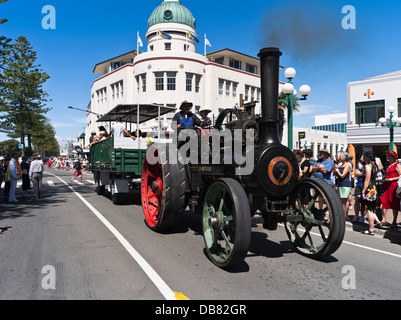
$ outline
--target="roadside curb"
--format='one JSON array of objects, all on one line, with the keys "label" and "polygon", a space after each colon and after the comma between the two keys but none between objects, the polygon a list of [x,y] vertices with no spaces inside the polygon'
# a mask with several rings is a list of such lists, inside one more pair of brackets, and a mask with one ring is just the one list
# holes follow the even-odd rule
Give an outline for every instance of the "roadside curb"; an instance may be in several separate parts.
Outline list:
[{"label": "roadside curb", "polygon": [[[385,227],[381,228],[375,228],[375,237],[379,237],[390,240],[390,242],[395,243],[400,243],[401,245],[401,226],[397,228],[389,228]],[[346,221],[346,230],[360,233],[369,229],[369,225],[367,223],[363,223]],[[364,236],[369,236],[367,235],[361,235]]]}]

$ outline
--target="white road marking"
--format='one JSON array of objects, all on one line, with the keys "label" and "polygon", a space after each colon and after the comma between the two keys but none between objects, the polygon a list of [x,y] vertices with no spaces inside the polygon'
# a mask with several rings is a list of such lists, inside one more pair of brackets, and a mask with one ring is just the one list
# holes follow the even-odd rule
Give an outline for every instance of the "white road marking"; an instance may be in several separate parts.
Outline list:
[{"label": "white road marking", "polygon": [[131,245],[105,217],[85,199],[77,192],[67,183],[63,179],[53,174],[47,173],[57,178],[70,188],[71,191],[84,203],[113,234],[135,260],[162,294],[167,300],[177,300],[175,294],[168,286],[165,282],[157,273],[148,263]]},{"label": "white road marking", "polygon": [[47,184],[52,187],[55,186],[54,182],[50,180],[49,181],[48,179]]},{"label": "white road marking", "polygon": [[361,248],[372,251],[388,255],[399,258],[401,258],[401,255],[377,249],[372,248],[365,246],[350,242],[346,241],[343,241],[343,243]]}]

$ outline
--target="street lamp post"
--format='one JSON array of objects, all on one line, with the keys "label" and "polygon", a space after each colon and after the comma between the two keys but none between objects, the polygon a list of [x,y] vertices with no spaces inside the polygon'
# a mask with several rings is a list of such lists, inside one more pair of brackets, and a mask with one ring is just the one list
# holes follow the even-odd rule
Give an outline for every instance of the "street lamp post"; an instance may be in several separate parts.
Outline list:
[{"label": "street lamp post", "polygon": [[279,99],[279,102],[285,102],[287,105],[287,115],[288,137],[288,148],[292,150],[293,148],[293,107],[295,101],[306,100],[312,89],[307,85],[303,85],[299,88],[299,92],[304,98],[296,98],[296,91],[292,83],[292,79],[295,77],[296,73],[295,68],[290,67],[285,70],[285,76],[289,81],[283,85],[282,90],[287,97],[283,99]]},{"label": "street lamp post", "polygon": [[96,113],[89,110],[85,110],[83,109],[77,108],[70,106],[67,107],[70,109],[72,109],[87,112],[85,113],[90,113],[95,115],[99,117],[103,115]]},{"label": "street lamp post", "polygon": [[383,117],[379,119],[379,123],[381,126],[388,127],[390,131],[390,150],[393,151],[394,151],[394,127],[401,123],[401,119],[396,117],[395,118],[393,114],[395,111],[395,107],[393,106],[389,106],[388,109],[387,109],[390,114],[389,120]]}]

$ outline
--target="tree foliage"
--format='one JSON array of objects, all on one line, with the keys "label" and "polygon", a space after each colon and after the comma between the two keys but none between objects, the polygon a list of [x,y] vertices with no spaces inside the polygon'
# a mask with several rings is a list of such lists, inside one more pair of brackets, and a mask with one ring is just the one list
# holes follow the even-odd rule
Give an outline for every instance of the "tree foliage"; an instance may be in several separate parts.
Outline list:
[{"label": "tree foliage", "polygon": [[[0,132],[5,133],[11,137],[21,137],[21,144],[25,144],[25,136],[28,135],[30,141],[36,146],[43,148],[53,145],[53,140],[55,141],[54,131],[45,115],[50,109],[46,104],[48,101],[48,95],[43,88],[43,84],[49,79],[49,75],[40,68],[41,66],[36,64],[36,53],[31,46],[29,42],[24,36],[21,36],[13,42],[5,37],[0,37]],[[43,143],[45,134],[46,136],[47,143],[52,140],[51,144]]]},{"label": "tree foliage", "polygon": [[18,148],[19,143],[17,140],[13,139],[8,139],[10,140],[1,141],[0,144],[0,155],[11,155],[14,153],[19,153],[20,151]]},{"label": "tree foliage", "polygon": [[[8,21],[6,18],[0,18],[0,24],[3,24]],[[3,3],[10,1],[11,0],[0,0],[0,4]]]}]

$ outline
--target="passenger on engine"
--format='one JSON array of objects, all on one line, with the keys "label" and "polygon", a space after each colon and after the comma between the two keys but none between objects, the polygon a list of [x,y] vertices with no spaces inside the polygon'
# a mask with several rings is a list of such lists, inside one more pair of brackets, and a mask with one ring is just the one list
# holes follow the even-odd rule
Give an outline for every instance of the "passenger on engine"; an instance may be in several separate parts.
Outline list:
[{"label": "passenger on engine", "polygon": [[200,119],[202,123],[201,125],[202,127],[206,127],[211,125],[211,120],[208,116],[208,115],[211,111],[212,110],[206,107],[201,107],[199,111],[199,113],[201,117],[201,119]]},{"label": "passenger on engine", "polygon": [[189,128],[193,128],[196,126],[201,126],[202,123],[200,119],[194,114],[190,111],[190,110],[193,105],[193,104],[185,100],[181,103],[180,110],[182,111],[177,112],[174,116],[172,120],[172,121],[177,123],[177,127],[178,129]]},{"label": "passenger on engine", "polygon": [[134,141],[136,138],[136,137],[132,135],[126,130],[124,125],[121,122],[121,117],[117,117],[116,120],[116,122],[111,128],[110,136],[118,137],[122,137],[126,136],[127,137],[131,137]]}]

